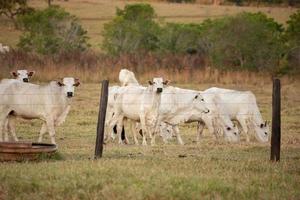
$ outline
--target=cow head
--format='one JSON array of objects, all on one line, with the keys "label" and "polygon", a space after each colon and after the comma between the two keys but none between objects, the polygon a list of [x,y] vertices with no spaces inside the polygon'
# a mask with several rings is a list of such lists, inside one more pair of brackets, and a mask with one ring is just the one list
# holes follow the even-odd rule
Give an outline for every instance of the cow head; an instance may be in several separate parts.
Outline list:
[{"label": "cow head", "polygon": [[268,142],[269,138],[269,127],[267,123],[267,121],[264,122],[259,124],[255,124],[254,126],[254,130],[256,134],[255,135],[256,139],[261,142]]},{"label": "cow head", "polygon": [[207,107],[206,103],[203,96],[202,97],[201,93],[196,93],[193,97],[193,101],[192,99],[194,106],[195,104],[195,108],[202,113],[206,114],[210,112],[210,111]]},{"label": "cow head", "polygon": [[19,70],[11,72],[11,75],[16,79],[23,82],[29,82],[30,78],[33,76],[35,72],[33,71],[28,72],[27,70]]},{"label": "cow head", "polygon": [[239,142],[240,140],[239,130],[238,129],[236,125],[231,122],[232,123],[227,123],[224,125],[223,126],[223,131],[225,139],[226,140],[230,142]]},{"label": "cow head", "polygon": [[80,84],[79,79],[75,78],[77,79],[71,77],[67,77],[62,79],[58,81],[57,82],[58,86],[62,88],[63,88],[64,92],[64,93],[66,96],[66,97],[70,98],[74,96],[75,87],[79,86]]},{"label": "cow head", "polygon": [[149,85],[152,87],[152,91],[155,91],[157,93],[162,93],[163,91],[164,86],[167,85],[168,85],[169,81],[170,80],[163,81],[163,78],[153,78],[153,81],[148,81]]}]

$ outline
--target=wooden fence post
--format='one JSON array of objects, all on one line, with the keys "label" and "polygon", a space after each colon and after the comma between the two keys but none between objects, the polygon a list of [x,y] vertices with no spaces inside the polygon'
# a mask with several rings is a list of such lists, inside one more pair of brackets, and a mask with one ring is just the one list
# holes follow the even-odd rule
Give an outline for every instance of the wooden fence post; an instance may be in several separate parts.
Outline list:
[{"label": "wooden fence post", "polygon": [[103,80],[102,83],[101,95],[100,102],[98,117],[97,132],[95,150],[95,159],[100,158],[102,157],[103,147],[104,136],[105,120],[107,106],[108,96],[108,91],[109,81],[107,80]]},{"label": "wooden fence post", "polygon": [[280,153],[281,133],[281,112],[280,114],[281,106],[280,81],[279,79],[273,79],[273,85],[272,104],[272,127],[271,146],[271,161],[279,161],[280,159]]}]

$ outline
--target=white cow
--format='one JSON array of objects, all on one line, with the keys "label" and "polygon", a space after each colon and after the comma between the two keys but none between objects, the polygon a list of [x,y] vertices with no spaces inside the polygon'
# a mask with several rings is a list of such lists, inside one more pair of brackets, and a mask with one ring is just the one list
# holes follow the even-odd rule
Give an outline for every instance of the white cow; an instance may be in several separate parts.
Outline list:
[{"label": "white cow", "polygon": [[0,100],[0,134],[1,140],[5,122],[5,121],[9,115],[26,119],[40,119],[44,122],[41,129],[39,139],[38,141],[41,142],[44,134],[48,131],[51,138],[51,143],[55,144],[55,127],[63,123],[70,109],[71,98],[74,96],[74,88],[80,84],[78,79],[75,79],[71,77],[67,77],[60,81],[53,81],[48,84],[44,86],[41,86],[33,84],[16,81],[8,85],[3,92],[2,98]]},{"label": "white cow", "polygon": [[11,74],[14,78],[14,79],[24,82],[29,82],[30,78],[31,79],[35,72],[33,71],[29,71],[28,73],[28,70],[24,70],[24,69],[22,70],[12,71]]},{"label": "white cow", "polygon": [[[11,72],[11,75],[16,79],[3,79],[0,83],[0,91],[4,92],[3,91],[9,84],[17,81],[24,82],[28,82],[33,75],[34,73],[34,71],[27,72],[29,71],[25,70],[18,70],[16,71]],[[11,114],[7,119],[5,123],[4,138],[5,141],[8,141],[8,133],[9,131],[12,135],[14,140],[17,141],[18,141],[18,139],[15,133],[14,118]]]},{"label": "white cow", "polygon": [[222,108],[223,112],[233,120],[237,120],[242,127],[243,131],[246,135],[247,142],[251,141],[250,140],[249,133],[250,130],[254,131],[256,139],[261,142],[267,142],[269,137],[269,128],[267,124],[263,119],[258,107],[255,96],[252,92],[248,91],[239,91],[219,88],[214,87],[203,91],[208,94],[217,96],[220,100],[219,104]]},{"label": "white cow", "polygon": [[[106,130],[110,130],[109,127],[108,127],[111,121],[113,114],[113,108],[116,98],[118,94],[118,90],[121,88],[118,86],[111,86],[113,87],[109,87],[109,92],[107,108],[106,115]],[[119,80],[121,84],[121,86],[139,86],[139,84],[135,77],[134,73],[126,69],[122,69],[119,73]],[[110,135],[114,140],[116,132],[114,133],[113,130]],[[106,135],[106,141],[109,137],[109,135],[107,131],[106,132],[105,137]],[[128,140],[125,134],[125,142],[128,143]],[[133,127],[132,124],[133,123],[130,123],[131,127]],[[123,128],[122,132],[124,130],[124,126]],[[116,131],[115,126],[114,129]]]},{"label": "white cow", "polygon": [[[176,90],[169,92],[167,87],[162,95],[162,103],[164,99],[166,102],[161,104],[161,108],[163,108],[165,103],[169,107],[169,111],[164,111],[170,117],[179,118],[184,116],[186,118],[184,122],[187,123],[194,122],[198,122],[198,129],[197,134],[198,132],[197,140],[198,142],[202,132],[205,124],[208,128],[210,133],[214,134],[218,139],[218,130],[220,129],[223,131],[225,140],[232,142],[239,142],[239,135],[237,127],[231,121],[229,116],[225,115],[224,113],[217,103],[216,97],[205,92],[192,90],[188,90],[177,88],[177,92]],[[181,109],[180,111],[176,111],[173,109],[177,107],[179,103],[173,102],[172,99],[182,98],[186,98],[186,94],[190,93],[200,93],[202,98],[203,98],[206,106],[209,110],[209,112],[205,114],[198,112],[194,112],[188,110],[193,109],[187,105],[184,109],[186,110]],[[179,133],[179,129],[173,124],[173,131],[168,131],[167,133],[163,133],[164,141],[168,141],[166,137],[171,138],[171,134],[177,134],[178,144],[184,144]],[[172,93],[172,95],[168,94],[168,93]],[[167,130],[165,128],[161,130]],[[165,96],[164,93],[167,93]],[[186,114],[183,113],[186,112]]]},{"label": "white cow", "polygon": [[210,112],[204,99],[201,92],[197,91],[178,88],[169,86],[163,91],[161,98],[161,104],[159,110],[159,116],[158,121],[164,122],[169,125],[171,125],[174,132],[177,138],[179,144],[184,144],[181,138],[179,131],[178,124],[188,122],[197,118],[199,122],[202,116]]},{"label": "white cow", "polygon": [[133,72],[126,69],[121,69],[123,70],[120,70],[119,76],[119,80],[121,84],[121,86],[131,86],[135,85],[138,86],[139,84]]},{"label": "white cow", "polygon": [[[158,115],[158,111],[160,103],[161,94],[163,91],[164,85],[167,85],[168,81],[165,81],[161,78],[154,78],[153,81],[149,81],[148,87],[135,86],[131,86],[121,87],[115,101],[113,113],[114,113],[113,118],[111,121],[111,128],[117,124],[117,132],[119,135],[119,143],[122,143],[121,135],[120,133],[122,129],[123,125],[123,121],[125,118],[140,122],[143,132],[143,140],[142,144],[147,146],[146,138],[146,134],[149,134],[150,138],[154,138],[150,129],[151,128],[155,128],[152,130],[156,130],[156,126],[161,123],[157,119]],[[155,141],[151,139],[151,144],[154,145]],[[134,130],[134,136],[136,139],[136,133]]]},{"label": "white cow", "polygon": [[210,133],[214,134],[217,139],[218,139],[219,133],[217,133],[221,131],[223,133],[224,139],[230,142],[239,142],[240,140],[239,131],[238,129],[232,121],[229,115],[227,114],[220,97],[205,90],[202,93],[203,96],[208,105],[208,108],[212,111],[206,115],[203,116],[201,121],[199,121],[197,131],[197,141],[199,141],[203,131],[204,125],[206,125]]}]

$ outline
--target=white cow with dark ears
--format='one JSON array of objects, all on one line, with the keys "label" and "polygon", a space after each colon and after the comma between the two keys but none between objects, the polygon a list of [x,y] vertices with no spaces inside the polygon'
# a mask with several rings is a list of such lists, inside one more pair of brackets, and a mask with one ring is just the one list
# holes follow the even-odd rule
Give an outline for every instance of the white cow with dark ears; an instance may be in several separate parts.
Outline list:
[{"label": "white cow with dark ears", "polygon": [[[152,130],[156,130],[156,127],[161,123],[157,121],[158,117],[159,109],[161,98],[161,93],[163,92],[164,88],[168,83],[168,81],[165,81],[161,78],[153,78],[153,81],[149,81],[148,87],[136,86],[131,86],[121,87],[118,91],[118,95],[117,95],[113,110],[114,115],[113,116],[110,124],[112,129],[117,123],[117,132],[119,135],[119,143],[122,143],[121,134],[124,119],[126,118],[141,123],[141,127],[143,131],[143,140],[142,144],[147,146],[146,138],[146,134],[149,134],[149,137],[152,138]],[[154,145],[156,141],[152,139],[150,144]],[[136,133],[134,130],[134,136],[136,139]]]},{"label": "white cow with dark ears", "polygon": [[29,82],[30,78],[31,79],[35,72],[33,71],[31,71],[27,72],[29,71],[24,69],[22,70],[12,71],[11,74],[14,78],[14,79],[24,82]]},{"label": "white cow with dark ears", "polygon": [[51,139],[51,143],[56,144],[55,139],[55,127],[56,127],[63,123],[70,109],[71,100],[75,93],[75,87],[79,86],[79,80],[71,77],[67,77],[57,81],[53,81],[44,86],[16,81],[11,83],[3,90],[3,94],[0,100],[0,138],[2,141],[2,138],[5,122],[10,115],[30,120],[31,119],[39,119],[44,122],[41,129],[39,139],[41,143],[43,135],[47,132],[49,133]]}]

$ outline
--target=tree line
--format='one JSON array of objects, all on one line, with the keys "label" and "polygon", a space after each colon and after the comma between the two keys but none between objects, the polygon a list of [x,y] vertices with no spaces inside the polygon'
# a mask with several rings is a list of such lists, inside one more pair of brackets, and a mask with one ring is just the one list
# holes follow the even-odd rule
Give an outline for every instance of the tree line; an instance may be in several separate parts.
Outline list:
[{"label": "tree line", "polygon": [[[241,13],[234,16],[228,16],[216,19],[208,19],[198,23],[167,23],[157,20],[155,10],[148,4],[139,3],[127,5],[122,9],[116,8],[116,15],[113,20],[105,24],[102,34],[103,38],[101,50],[110,56],[118,56],[126,54],[136,54],[140,56],[150,53],[159,56],[171,55],[175,56],[184,54],[204,58],[209,66],[224,70],[240,70],[263,71],[279,74],[291,73],[300,71],[300,11],[290,16],[286,28],[261,12],[255,13]],[[42,10],[25,9],[28,10],[17,15],[15,22],[17,26],[23,33],[19,38],[18,48],[26,51],[44,55],[53,55],[62,53],[81,52],[89,49],[87,32],[80,24],[77,18],[58,6],[51,6]]]}]

